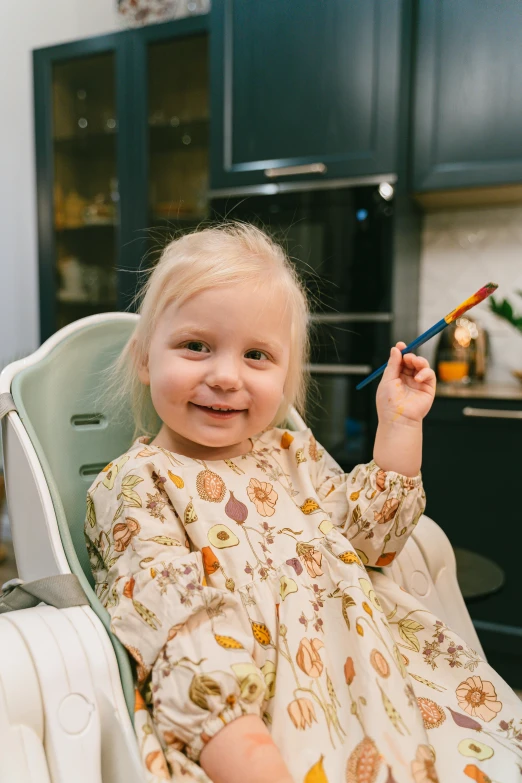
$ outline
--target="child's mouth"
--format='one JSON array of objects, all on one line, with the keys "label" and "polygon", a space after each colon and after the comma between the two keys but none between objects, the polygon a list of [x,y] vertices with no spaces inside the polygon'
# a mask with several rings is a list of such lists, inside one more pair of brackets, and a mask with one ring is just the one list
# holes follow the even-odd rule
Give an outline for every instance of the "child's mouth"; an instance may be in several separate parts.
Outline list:
[{"label": "child's mouth", "polygon": [[243,411],[239,410],[218,410],[203,406],[191,403],[196,407],[205,413],[215,418],[224,419],[228,419],[238,415]]}]

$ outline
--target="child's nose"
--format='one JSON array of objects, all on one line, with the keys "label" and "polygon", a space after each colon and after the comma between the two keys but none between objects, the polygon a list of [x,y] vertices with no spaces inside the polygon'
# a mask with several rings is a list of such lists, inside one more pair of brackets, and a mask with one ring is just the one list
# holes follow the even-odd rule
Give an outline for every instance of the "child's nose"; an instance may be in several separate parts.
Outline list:
[{"label": "child's nose", "polygon": [[207,384],[211,387],[218,387],[224,390],[236,390],[242,387],[243,383],[241,373],[241,368],[240,363],[233,357],[222,357],[214,362],[207,375]]}]

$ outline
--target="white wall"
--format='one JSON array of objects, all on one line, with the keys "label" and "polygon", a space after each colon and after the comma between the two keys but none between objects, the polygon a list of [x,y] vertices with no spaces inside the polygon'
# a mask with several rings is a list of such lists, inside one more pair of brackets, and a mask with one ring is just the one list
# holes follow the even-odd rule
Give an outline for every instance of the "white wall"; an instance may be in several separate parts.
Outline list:
[{"label": "white wall", "polygon": [[[426,215],[424,220],[420,300],[420,331],[428,328],[487,282],[499,283],[499,299],[508,298],[519,313],[522,314],[522,299],[514,293],[522,288],[522,206],[503,207],[448,211]],[[487,329],[491,338],[491,362],[488,380],[501,383],[507,382],[516,383],[511,374],[511,369],[522,370],[522,335],[506,322],[496,317],[489,311],[487,303],[481,303],[469,315]],[[437,337],[422,348],[423,353],[432,359],[437,342]]]},{"label": "white wall", "polygon": [[0,87],[0,368],[12,359],[30,352],[37,346],[39,335],[35,173],[33,110],[32,49],[76,39],[114,31],[121,28],[115,0],[0,0],[0,72],[2,76]]}]

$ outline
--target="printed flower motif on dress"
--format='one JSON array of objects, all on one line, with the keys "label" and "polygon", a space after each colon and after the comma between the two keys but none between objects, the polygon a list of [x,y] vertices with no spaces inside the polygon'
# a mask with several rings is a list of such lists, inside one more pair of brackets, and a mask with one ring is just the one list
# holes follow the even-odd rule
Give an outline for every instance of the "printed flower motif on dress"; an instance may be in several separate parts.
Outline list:
[{"label": "printed flower motif on dress", "polygon": [[158,519],[162,522],[164,522],[166,518],[163,510],[168,504],[168,502],[160,491],[153,494],[147,492],[147,501],[145,505],[151,516]]},{"label": "printed flower motif on dress", "polygon": [[[278,650],[280,656],[290,664],[297,687],[293,691],[295,699],[287,708],[292,722],[297,719],[298,707],[295,703],[303,698],[302,694],[309,694],[315,703],[322,711],[322,716],[325,720],[331,744],[335,749],[335,742],[332,732],[334,730],[341,742],[343,742],[346,734],[339,721],[337,712],[340,703],[328,673],[321,658],[319,650],[325,645],[319,638],[311,639],[303,637],[300,642],[294,658],[299,668],[306,675],[311,678],[309,686],[302,685],[296,668],[293,663],[288,642],[286,626],[281,625],[279,631],[280,642]],[[321,684],[321,679],[325,680],[327,697]],[[306,728],[308,722],[303,722],[299,728]]]},{"label": "printed flower motif on dress", "polygon": [[265,482],[261,482],[253,477],[249,483],[247,493],[250,500],[254,503],[256,510],[261,516],[268,517],[272,516],[275,512],[275,507],[277,502],[278,496],[271,483]]},{"label": "printed flower motif on dress", "polygon": [[304,729],[311,726],[313,722],[317,722],[317,720],[313,704],[308,698],[299,698],[290,703],[287,707],[288,712],[293,723],[297,729]]},{"label": "printed flower motif on dress", "polygon": [[299,622],[308,630],[308,625],[311,623],[316,632],[323,632],[323,620],[320,615],[320,611],[324,606],[324,594],[327,590],[324,588],[320,588],[315,582],[311,585],[304,585],[311,595],[309,599],[313,612],[313,616],[310,618],[302,612],[299,618]]},{"label": "printed flower motif on dress", "polygon": [[454,642],[448,634],[448,628],[439,619],[434,624],[433,642],[425,642],[423,652],[424,659],[434,671],[438,666],[437,659],[442,655],[446,656],[443,660],[448,663],[451,668],[458,668],[462,667],[473,672],[482,659],[470,648],[465,645]]},{"label": "printed flower motif on dress", "polygon": [[322,553],[309,543],[298,542],[296,546],[296,553],[303,563],[307,571],[311,578],[315,578],[323,575],[323,571],[321,569]]},{"label": "printed flower motif on dress", "polygon": [[320,676],[323,670],[323,664],[318,650],[322,647],[324,647],[324,643],[319,639],[308,640],[307,638],[303,638],[300,643],[296,658],[297,663],[304,673],[311,677],[315,678]]},{"label": "printed flower motif on dress", "polygon": [[438,778],[435,766],[435,756],[432,749],[428,746],[423,744],[418,747],[415,758],[411,765],[411,770],[416,783],[438,783]]},{"label": "printed flower motif on dress", "polygon": [[492,682],[484,681],[478,676],[473,676],[460,684],[456,690],[456,694],[459,706],[467,713],[473,717],[477,717],[486,722],[491,721],[502,710],[502,703],[497,699],[497,695]]}]

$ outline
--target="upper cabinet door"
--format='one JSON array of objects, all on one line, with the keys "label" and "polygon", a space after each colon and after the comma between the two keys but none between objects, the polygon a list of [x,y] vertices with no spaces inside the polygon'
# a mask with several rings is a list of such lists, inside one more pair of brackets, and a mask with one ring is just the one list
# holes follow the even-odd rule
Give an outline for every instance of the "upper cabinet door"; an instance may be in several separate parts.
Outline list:
[{"label": "upper cabinet door", "polygon": [[418,191],[522,182],[522,2],[515,0],[419,0],[414,120],[414,189]]},{"label": "upper cabinet door", "polygon": [[125,282],[117,270],[129,267],[127,205],[129,200],[126,196],[120,201],[120,194],[128,191],[125,151],[131,146],[128,120],[122,85],[127,50],[125,33],[117,33],[39,50],[34,53],[35,112],[39,254],[41,339],[45,339],[58,329],[84,316],[122,308],[126,305]]},{"label": "upper cabinet door", "polygon": [[298,0],[214,0],[211,15],[211,82],[212,88],[211,185],[213,189],[281,182],[333,178],[355,178],[396,172],[396,154],[402,0]]},{"label": "upper cabinet door", "polygon": [[200,15],[145,27],[133,31],[133,55],[137,146],[143,153],[133,195],[136,225],[136,241],[140,243],[143,259],[142,268],[153,265],[169,240],[181,233],[193,230],[208,217],[209,173],[208,169],[209,103],[208,21],[207,15]]}]

